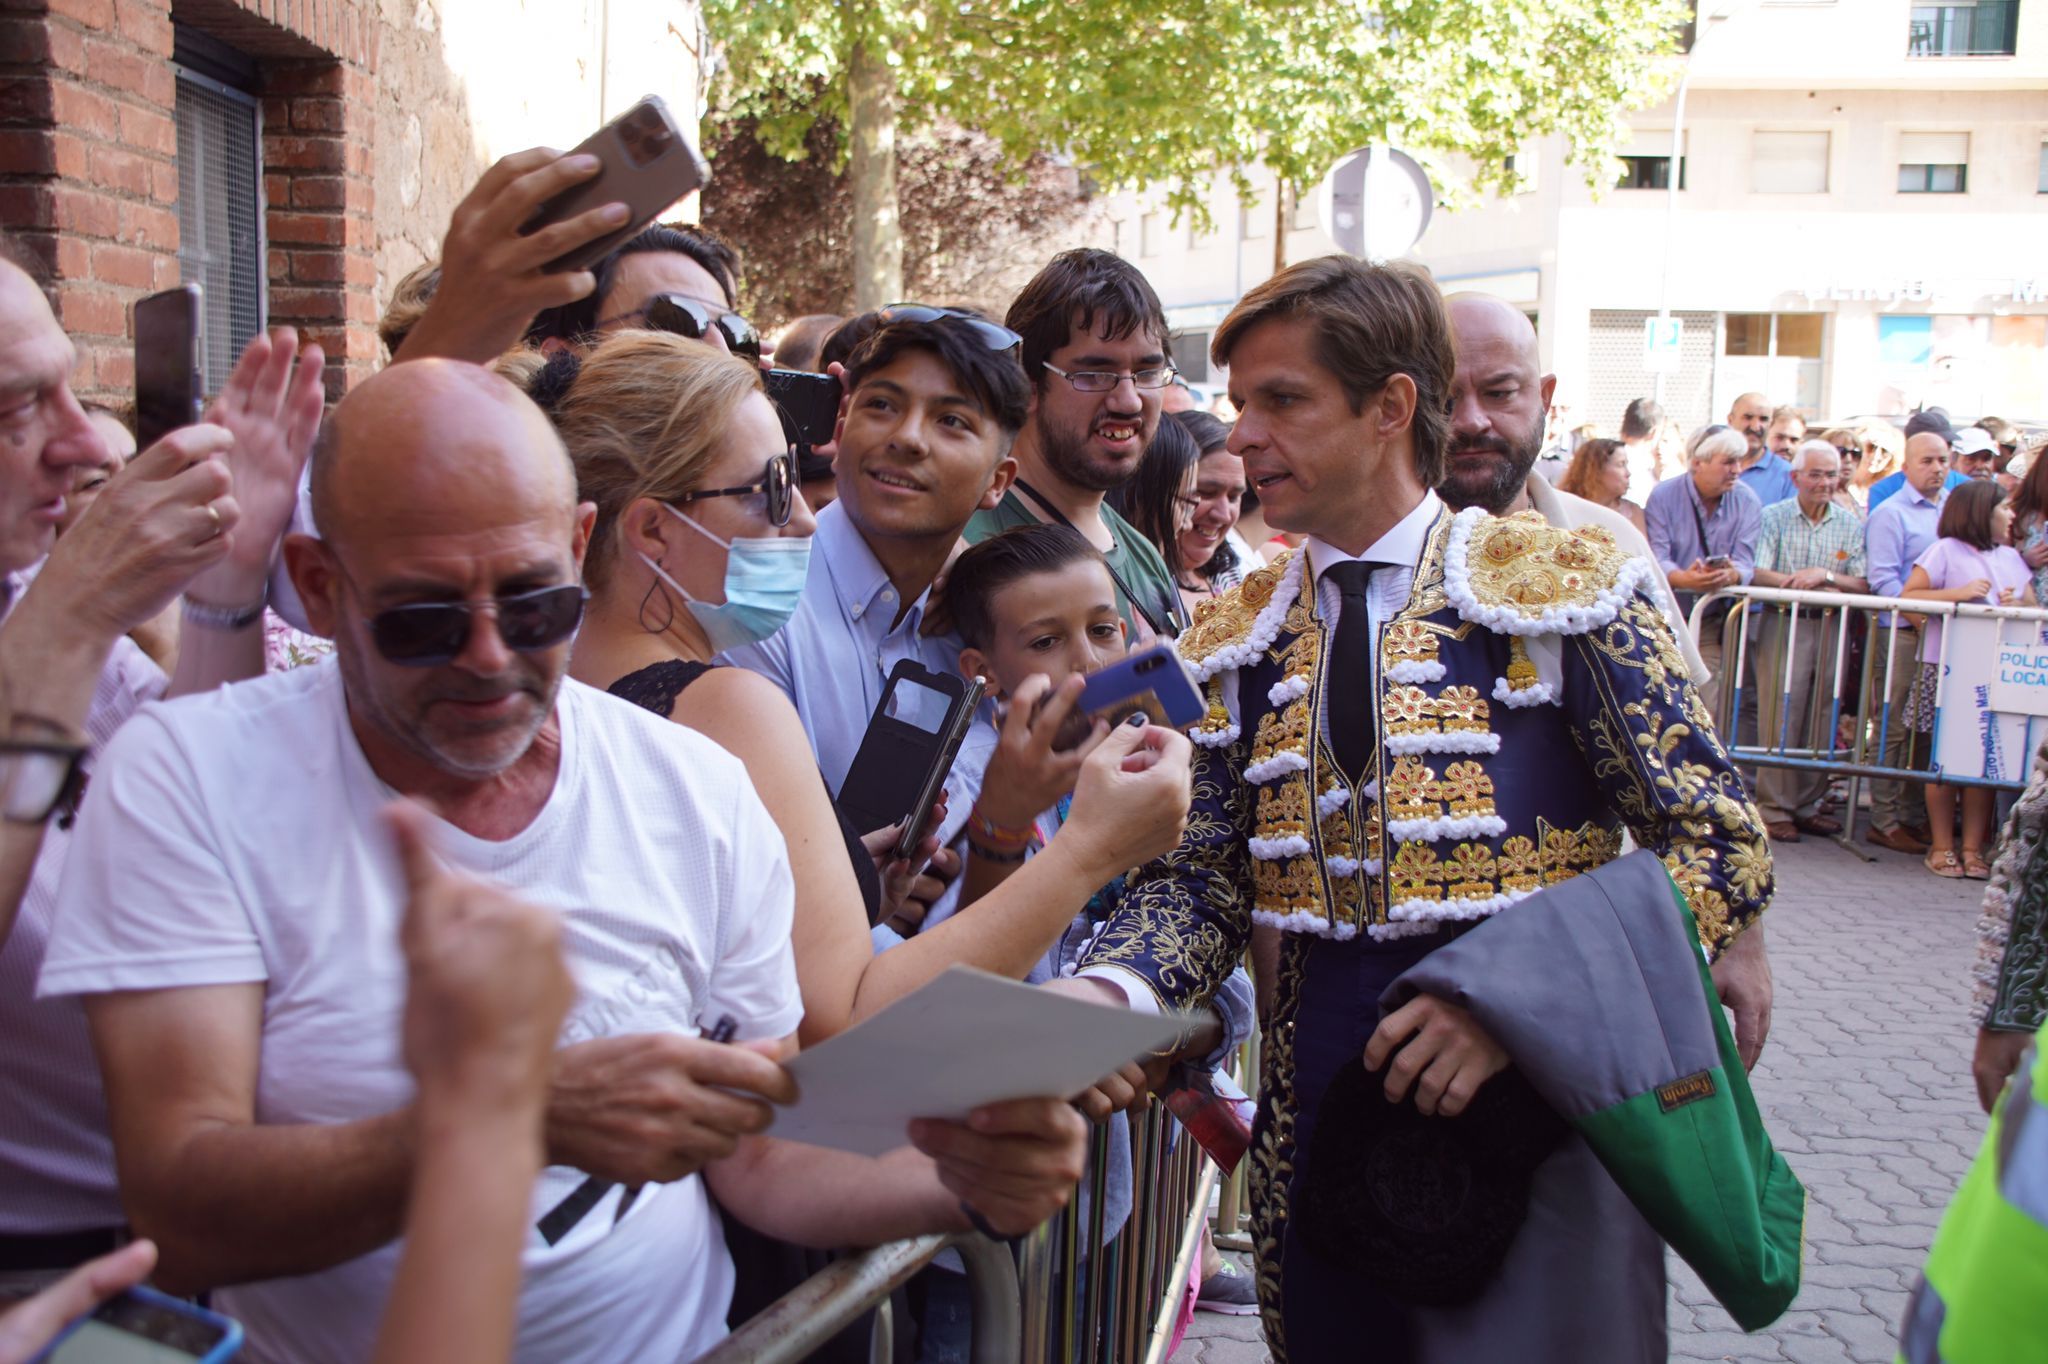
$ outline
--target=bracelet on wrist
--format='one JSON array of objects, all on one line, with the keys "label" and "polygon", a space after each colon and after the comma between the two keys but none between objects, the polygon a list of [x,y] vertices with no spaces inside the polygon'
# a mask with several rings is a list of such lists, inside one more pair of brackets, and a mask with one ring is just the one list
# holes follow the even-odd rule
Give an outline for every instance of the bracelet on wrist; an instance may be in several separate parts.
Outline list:
[{"label": "bracelet on wrist", "polygon": [[267,605],[267,592],[251,604],[236,606],[223,606],[202,602],[188,596],[182,600],[182,613],[184,618],[194,624],[206,628],[228,631],[238,631],[246,628],[260,620]]},{"label": "bracelet on wrist", "polygon": [[978,802],[968,815],[967,826],[970,835],[977,835],[981,842],[999,850],[1028,847],[1036,835],[1036,828],[1030,823],[1020,826],[999,824],[987,817]]},{"label": "bracelet on wrist", "polygon": [[982,861],[999,865],[1012,865],[1021,863],[1026,860],[1029,850],[1029,844],[1012,848],[989,847],[970,833],[967,842],[970,852]]}]

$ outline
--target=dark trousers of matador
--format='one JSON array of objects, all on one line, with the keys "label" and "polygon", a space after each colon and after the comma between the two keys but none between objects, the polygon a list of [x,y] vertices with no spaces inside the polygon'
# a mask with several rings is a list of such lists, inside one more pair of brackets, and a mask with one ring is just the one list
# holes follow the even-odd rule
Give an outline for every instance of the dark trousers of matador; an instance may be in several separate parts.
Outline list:
[{"label": "dark trousers of matador", "polygon": [[1378,999],[1387,985],[1444,940],[1442,935],[1377,943],[1361,937],[1345,943],[1284,933],[1271,1027],[1264,1046],[1260,1109],[1250,1159],[1262,1313],[1275,1364],[1637,1364],[1667,1358],[1663,1244],[1576,1135],[1536,1171],[1528,1216],[1496,1278],[1474,1303],[1449,1310],[1403,1305],[1307,1249],[1288,1225],[1287,1210],[1298,1193],[1323,1096],[1341,1067],[1358,1064],[1379,1017]]}]

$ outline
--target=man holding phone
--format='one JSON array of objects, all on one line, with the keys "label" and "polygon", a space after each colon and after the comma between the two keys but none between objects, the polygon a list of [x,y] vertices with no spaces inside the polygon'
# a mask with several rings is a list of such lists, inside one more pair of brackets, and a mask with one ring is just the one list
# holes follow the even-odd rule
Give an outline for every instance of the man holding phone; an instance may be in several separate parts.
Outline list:
[{"label": "man holding phone", "polygon": [[[972,516],[1001,497],[1016,467],[1009,452],[1025,414],[1024,382],[1013,354],[1015,334],[986,322],[933,309],[906,309],[883,323],[851,356],[842,378],[849,396],[837,433],[836,502],[819,513],[808,581],[793,618],[771,639],[729,651],[723,659],[769,678],[790,698],[802,719],[828,786],[837,793],[844,785],[871,717],[898,662],[908,658],[934,673],[952,673],[961,644],[952,632],[926,632],[932,590]],[[979,783],[949,781],[948,819],[939,829],[942,848],[959,835]],[[954,771],[979,775],[989,742],[987,729],[978,725],[965,742]],[[954,854],[944,851],[938,869],[951,872]]]},{"label": "man holding phone", "polygon": [[[1749,448],[1746,434],[1727,425],[1705,427],[1688,442],[1688,469],[1654,488],[1645,509],[1646,532],[1656,561],[1677,598],[1679,609],[1688,615],[1700,595],[1752,581],[1763,508],[1756,494],[1739,477],[1743,452]],[[1725,605],[1711,607],[1701,626],[1697,649],[1708,671],[1700,693],[1710,715],[1716,715],[1723,682],[1726,624],[1730,613]]]},{"label": "man holding phone", "polygon": [[[75,354],[35,280],[8,258],[0,261],[0,418],[10,437],[0,445],[0,615],[0,686],[8,738],[88,741],[88,763],[144,703],[163,695],[202,692],[262,671],[261,609],[265,579],[322,406],[320,349],[300,351],[291,329],[254,339],[204,423],[176,430],[132,460],[52,547],[75,469],[103,464],[108,450],[68,386]],[[0,1089],[11,1096],[11,1118],[0,1126],[0,1272],[30,1283],[111,1250],[121,1242],[123,1221],[98,1074],[82,1014],[73,1002],[36,1001],[32,989],[54,921],[58,888],[70,862],[68,818],[47,826],[0,826],[0,937]],[[185,626],[176,675],[169,679],[125,636],[184,596]]]}]

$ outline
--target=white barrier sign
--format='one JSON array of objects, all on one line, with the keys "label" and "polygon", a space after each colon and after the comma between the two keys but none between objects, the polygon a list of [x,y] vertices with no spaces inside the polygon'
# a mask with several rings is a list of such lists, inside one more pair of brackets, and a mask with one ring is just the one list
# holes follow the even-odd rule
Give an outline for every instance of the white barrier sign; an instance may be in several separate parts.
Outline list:
[{"label": "white barrier sign", "polygon": [[2048,717],[2048,646],[2037,642],[2032,631],[2005,630],[1997,645],[1995,668],[1988,687],[1988,699],[1992,708],[2001,712]]},{"label": "white barrier sign", "polygon": [[2048,645],[2042,645],[2040,628],[2032,623],[1984,617],[1951,617],[1946,623],[1946,669],[1941,685],[1934,765],[1948,775],[2024,782],[2034,743],[2041,737],[2031,717],[2048,716]]}]

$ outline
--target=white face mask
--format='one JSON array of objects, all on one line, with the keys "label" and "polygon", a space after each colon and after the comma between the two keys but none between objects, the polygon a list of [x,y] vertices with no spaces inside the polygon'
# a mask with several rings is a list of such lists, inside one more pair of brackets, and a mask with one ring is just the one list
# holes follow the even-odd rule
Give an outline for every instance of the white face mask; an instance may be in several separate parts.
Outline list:
[{"label": "white face mask", "polygon": [[706,603],[690,594],[658,562],[643,553],[638,557],[671,589],[680,596],[705,633],[711,648],[719,653],[767,639],[781,629],[799,605],[808,574],[812,538],[776,536],[722,539],[676,508],[663,503],[664,510],[727,551],[723,603]]}]

